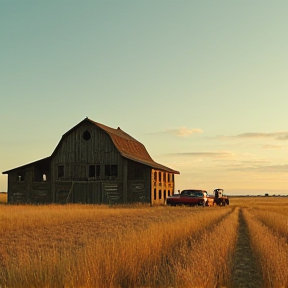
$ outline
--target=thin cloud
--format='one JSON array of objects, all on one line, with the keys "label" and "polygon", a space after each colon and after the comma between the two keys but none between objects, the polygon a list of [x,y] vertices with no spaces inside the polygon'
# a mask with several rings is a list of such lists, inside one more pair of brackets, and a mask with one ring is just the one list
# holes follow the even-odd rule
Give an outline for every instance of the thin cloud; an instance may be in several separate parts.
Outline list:
[{"label": "thin cloud", "polygon": [[284,147],[285,146],[273,145],[265,145],[261,147],[263,148],[261,149],[283,149]]},{"label": "thin cloud", "polygon": [[238,138],[270,138],[278,140],[288,140],[288,132],[276,132],[272,133],[245,133],[239,134],[233,137]]},{"label": "thin cloud", "polygon": [[244,161],[232,163],[229,165],[225,165],[226,169],[226,170],[242,172],[248,172],[267,173],[287,173],[288,169],[288,165],[286,163],[285,165],[277,164],[274,165],[268,164],[271,161],[255,160],[253,161]]},{"label": "thin cloud", "polygon": [[272,173],[287,173],[288,169],[288,165],[269,165],[271,166],[266,166],[260,167],[258,168],[259,172]]},{"label": "thin cloud", "polygon": [[288,132],[282,132],[264,133],[252,132],[248,132],[246,133],[242,133],[237,135],[231,136],[220,135],[215,138],[222,139],[268,139],[266,138],[277,140],[288,140]]},{"label": "thin cloud", "polygon": [[233,152],[229,151],[218,151],[214,152],[186,152],[172,153],[168,155],[175,156],[181,156],[190,157],[215,158],[223,158],[230,157],[235,155]]},{"label": "thin cloud", "polygon": [[169,129],[165,130],[164,133],[176,135],[180,137],[185,137],[191,135],[195,133],[201,133],[204,131],[200,129],[191,129],[184,127],[179,127],[181,128]]}]

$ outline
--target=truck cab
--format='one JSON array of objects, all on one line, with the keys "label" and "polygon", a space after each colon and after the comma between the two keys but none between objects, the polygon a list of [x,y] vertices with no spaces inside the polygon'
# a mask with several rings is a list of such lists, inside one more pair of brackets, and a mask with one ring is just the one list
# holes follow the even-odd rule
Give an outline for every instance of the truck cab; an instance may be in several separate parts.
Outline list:
[{"label": "truck cab", "polygon": [[206,190],[186,189],[179,194],[175,194],[167,198],[167,205],[175,206],[178,205],[203,206],[208,206],[209,204],[209,198],[208,194]]}]

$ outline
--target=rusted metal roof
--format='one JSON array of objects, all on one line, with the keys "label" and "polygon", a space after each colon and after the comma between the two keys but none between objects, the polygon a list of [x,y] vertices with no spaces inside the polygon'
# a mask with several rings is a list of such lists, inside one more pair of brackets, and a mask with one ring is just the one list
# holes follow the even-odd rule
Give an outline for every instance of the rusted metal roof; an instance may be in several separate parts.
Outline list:
[{"label": "rusted metal roof", "polygon": [[55,154],[59,147],[62,140],[75,129],[81,125],[85,121],[89,122],[103,130],[109,135],[115,146],[122,156],[133,161],[143,164],[155,169],[175,174],[181,174],[177,171],[165,166],[158,163],[153,160],[147,151],[144,145],[119,128],[115,129],[102,124],[95,122],[88,118],[86,118],[72,128],[63,135],[60,141],[50,157],[47,157],[37,161],[3,172],[1,174],[6,174],[11,171],[17,169],[26,167],[30,165],[35,164],[39,161],[50,161],[50,158]]},{"label": "rusted metal roof", "polygon": [[117,149],[121,154],[122,156],[126,158],[146,165],[155,169],[161,170],[167,172],[175,174],[180,174],[179,171],[174,170],[158,163],[153,160],[147,151],[144,145],[119,128],[115,129],[102,124],[98,123],[87,118],[83,121],[88,121],[92,123],[103,130],[108,133]]}]

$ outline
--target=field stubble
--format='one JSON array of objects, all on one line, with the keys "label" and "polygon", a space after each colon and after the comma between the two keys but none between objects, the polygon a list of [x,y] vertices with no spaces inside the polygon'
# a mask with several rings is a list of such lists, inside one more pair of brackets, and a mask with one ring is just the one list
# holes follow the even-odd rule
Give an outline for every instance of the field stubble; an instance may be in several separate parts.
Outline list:
[{"label": "field stubble", "polygon": [[245,198],[236,200],[235,204],[242,207],[244,220],[247,226],[250,240],[250,245],[259,267],[262,271],[262,281],[261,288],[278,288],[288,287],[288,197],[264,197],[262,198]]},{"label": "field stubble", "polygon": [[[187,276],[192,263],[183,265],[187,259],[183,262],[186,249],[203,251],[194,260],[197,274],[197,278],[203,277],[207,278],[207,267],[202,266],[203,255],[213,255],[212,251],[207,250],[208,245],[199,246],[199,243],[207,241],[209,236],[205,230],[214,229],[231,214],[232,209],[211,209],[182,207],[176,208],[169,207],[113,208],[80,205],[62,206],[51,205],[47,206],[9,206],[1,207],[0,219],[2,244],[0,249],[1,281],[2,287],[154,287],[165,287],[167,283],[172,285],[185,284],[185,276],[178,277],[177,272],[181,276],[185,270]],[[202,239],[198,244],[194,239]]]},{"label": "field stubble", "polygon": [[[36,206],[22,205],[16,206],[0,205],[0,233],[1,237],[0,256],[0,287],[94,287],[98,288],[139,287],[175,287],[179,288],[198,287],[257,287],[261,282],[261,287],[286,287],[288,282],[285,273],[275,275],[275,265],[287,270],[287,238],[284,230],[277,226],[278,220],[284,221],[288,214],[287,204],[272,202],[268,205],[269,199],[259,201],[234,198],[230,207],[208,207],[204,208],[178,207],[151,207],[145,206],[113,207],[89,205],[56,205]],[[256,280],[244,278],[251,277],[238,268],[247,265],[236,253],[241,249],[238,238],[244,236],[242,227],[247,228],[246,246],[251,248],[246,259],[249,263],[249,257],[262,268],[264,278]],[[274,253],[273,267],[266,262]],[[265,215],[270,213],[273,220],[269,221]],[[242,226],[238,230],[239,222]],[[270,286],[275,283],[279,286]]]},{"label": "field stubble", "polygon": [[0,204],[6,204],[7,202],[7,193],[2,192],[2,194],[0,191]]}]

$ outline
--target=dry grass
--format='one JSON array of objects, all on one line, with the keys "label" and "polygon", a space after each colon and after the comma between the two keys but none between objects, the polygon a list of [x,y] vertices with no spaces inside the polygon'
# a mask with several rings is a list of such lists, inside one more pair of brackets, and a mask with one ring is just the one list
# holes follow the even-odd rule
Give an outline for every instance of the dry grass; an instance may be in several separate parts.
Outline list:
[{"label": "dry grass", "polygon": [[[5,238],[1,246],[1,265],[0,286],[5,287],[126,287],[155,287],[175,282],[175,272],[171,274],[171,260],[178,256],[181,263],[181,245],[187,241],[191,243],[191,236],[198,237],[209,226],[213,227],[229,214],[230,209],[178,207],[180,208],[165,207],[109,208],[101,206],[79,205],[59,206],[55,205],[37,206],[3,206],[0,213],[0,230]],[[199,267],[202,259],[198,259]],[[205,269],[202,275],[206,275]]]},{"label": "dry grass", "polygon": [[251,237],[251,243],[254,250],[257,256],[263,272],[265,287],[288,287],[288,253],[287,234],[283,237],[280,236],[279,233],[274,233],[275,229],[270,229],[279,225],[278,224],[273,217],[275,213],[266,212],[268,219],[271,215],[271,221],[269,221],[269,227],[265,225],[255,217],[252,213],[245,209],[244,213],[249,229]]},{"label": "dry grass", "polygon": [[6,204],[7,202],[7,193],[0,193],[0,204]]},{"label": "dry grass", "polygon": [[[114,207],[91,205],[45,205],[41,206],[19,205],[0,205],[0,236],[2,240],[0,248],[0,287],[54,287],[81,287],[114,288],[123,287],[159,288],[218,287],[230,285],[231,271],[239,224],[238,211],[242,209],[249,227],[253,248],[265,273],[264,277],[265,287],[287,287],[288,268],[287,231],[280,228],[286,222],[288,198],[256,197],[242,198],[231,198],[231,205],[227,207],[150,207],[141,205]],[[269,285],[273,280],[274,286]]]},{"label": "dry grass", "polygon": [[182,257],[177,257],[172,261],[173,265],[172,266],[176,272],[175,277],[176,283],[175,287],[227,287],[231,281],[231,275],[232,259],[237,239],[238,219],[238,208],[221,221],[203,232],[199,238],[191,237],[190,241],[186,241],[178,248]]},{"label": "dry grass", "polygon": [[256,218],[263,224],[267,226],[275,232],[280,236],[288,238],[288,197],[255,197],[253,198],[238,198],[233,201],[234,205],[241,207],[251,208],[249,210],[253,215]]},{"label": "dry grass", "polygon": [[288,215],[288,197],[232,197],[230,200],[231,206],[236,206],[244,208],[251,208],[261,210],[276,210],[287,215]]},{"label": "dry grass", "polygon": [[286,237],[288,242],[288,214],[287,216],[284,214],[286,209],[281,209],[278,211],[260,210],[256,209],[258,210],[252,210],[251,212],[256,219],[261,222],[272,230],[281,237]]}]

